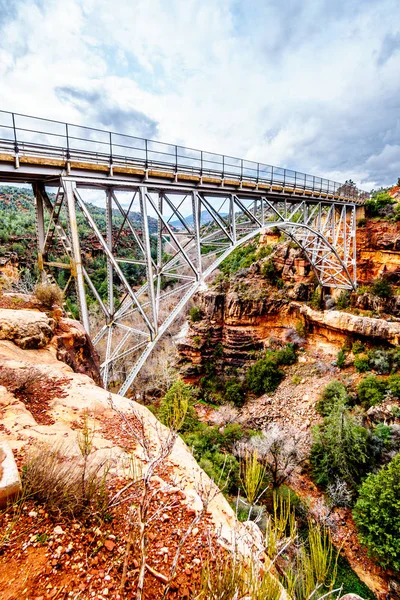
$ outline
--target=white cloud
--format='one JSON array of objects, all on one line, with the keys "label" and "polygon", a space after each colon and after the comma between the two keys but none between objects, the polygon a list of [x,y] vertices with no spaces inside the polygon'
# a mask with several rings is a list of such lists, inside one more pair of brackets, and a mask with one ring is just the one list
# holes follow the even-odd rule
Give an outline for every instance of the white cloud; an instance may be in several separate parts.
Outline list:
[{"label": "white cloud", "polygon": [[[8,17],[0,11],[0,108],[97,126],[106,120],[120,124],[123,116],[142,114],[146,117],[127,119],[127,133],[140,135],[156,129],[149,124],[155,122],[159,139],[341,179],[351,177],[369,186],[389,183],[398,176],[396,154],[400,141],[400,52],[396,49],[400,33],[397,0],[383,0],[379,3],[360,0],[312,0],[280,2],[269,0],[250,0],[243,4],[235,0],[140,0],[43,0],[41,4],[22,0]],[[98,98],[96,107],[60,92],[60,87]]]}]

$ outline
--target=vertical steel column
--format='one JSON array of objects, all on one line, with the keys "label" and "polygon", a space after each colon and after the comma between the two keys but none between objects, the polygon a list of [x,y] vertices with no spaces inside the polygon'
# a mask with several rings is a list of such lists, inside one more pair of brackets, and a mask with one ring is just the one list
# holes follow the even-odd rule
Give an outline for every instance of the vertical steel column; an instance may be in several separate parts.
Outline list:
[{"label": "vertical steel column", "polygon": [[74,191],[75,189],[75,183],[68,180],[66,181],[62,180],[63,185],[67,200],[69,219],[69,225],[71,233],[71,238],[75,272],[77,292],[80,309],[80,313],[83,325],[88,334],[90,333],[89,320],[86,298],[83,272],[79,238],[76,216]]},{"label": "vertical steel column", "polygon": [[357,249],[356,234],[357,230],[356,225],[356,208],[354,204],[350,209],[351,211],[351,234],[353,242],[353,285],[355,290],[357,287]]},{"label": "vertical steel column", "polygon": [[37,228],[38,250],[38,267],[40,274],[41,281],[44,283],[46,280],[46,275],[44,269],[43,259],[43,255],[45,240],[44,206],[42,192],[43,184],[39,183],[36,183],[32,185],[36,201],[36,218]]},{"label": "vertical steel column", "polygon": [[[159,310],[161,289],[161,273],[162,265],[163,243],[163,236],[162,234],[163,224],[162,220],[160,216],[158,216],[157,227],[157,277],[156,300],[156,304],[157,314],[159,314]],[[158,209],[161,216],[163,213],[163,196],[161,192],[159,192],[158,197]]]},{"label": "vertical steel column", "polygon": [[[112,194],[109,188],[106,191],[106,213],[107,235],[107,244],[111,252],[113,252],[113,244],[112,221]],[[112,320],[114,314],[115,306],[114,298],[113,277],[113,267],[111,261],[107,257],[107,273],[108,295],[108,307],[110,315],[110,319]]]},{"label": "vertical steel column", "polygon": [[147,212],[147,188],[142,185],[139,189],[140,210],[142,219],[142,225],[143,237],[145,252],[146,271],[148,286],[148,291],[152,316],[154,331],[154,335],[157,335],[158,329],[158,313],[155,299],[154,280],[152,263],[150,239]]},{"label": "vertical steel column", "polygon": [[231,229],[232,237],[235,244],[237,240],[236,234],[236,230],[235,209],[235,204],[234,197],[231,193],[230,200],[230,211],[231,225]]},{"label": "vertical steel column", "polygon": [[201,238],[200,234],[201,220],[201,202],[198,194],[195,190],[192,194],[192,201],[193,223],[195,240],[196,248],[195,250],[196,254],[198,271],[197,276],[198,280],[202,272],[201,249]]}]

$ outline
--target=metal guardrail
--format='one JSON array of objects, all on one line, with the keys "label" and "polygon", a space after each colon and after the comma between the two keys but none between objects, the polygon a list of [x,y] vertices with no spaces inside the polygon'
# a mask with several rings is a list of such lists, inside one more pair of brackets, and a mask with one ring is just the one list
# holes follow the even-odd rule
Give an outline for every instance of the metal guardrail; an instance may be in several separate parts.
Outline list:
[{"label": "metal guardrail", "polygon": [[289,188],[336,195],[362,204],[370,195],[350,185],[284,168],[204,151],[114,132],[37,117],[0,110],[0,149],[13,152],[17,155],[43,156],[66,160],[89,161],[101,164],[148,168],[159,168],[174,172],[184,172],[212,177],[233,178]]}]

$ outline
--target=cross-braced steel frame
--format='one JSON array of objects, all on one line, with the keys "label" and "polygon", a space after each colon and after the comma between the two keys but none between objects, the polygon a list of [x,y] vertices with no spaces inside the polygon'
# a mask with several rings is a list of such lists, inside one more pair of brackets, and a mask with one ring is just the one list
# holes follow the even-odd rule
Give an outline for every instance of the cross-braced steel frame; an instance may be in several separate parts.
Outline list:
[{"label": "cross-braced steel frame", "polygon": [[[322,286],[351,289],[356,286],[356,205],[351,202],[266,195],[261,192],[240,190],[234,192],[221,189],[206,191],[178,185],[134,183],[114,179],[106,181],[94,178],[76,179],[70,176],[62,176],[56,194],[49,194],[43,183],[33,183],[37,206],[39,265],[43,280],[52,279],[55,269],[64,269],[68,274],[65,291],[74,283],[82,322],[88,333],[93,326],[92,303],[98,306],[103,319],[96,321],[97,331],[91,332],[102,357],[101,369],[105,387],[120,384],[119,394],[126,393],[152,350],[191,297],[198,291],[207,278],[232,251],[267,228],[278,227],[303,250]],[[94,254],[103,256],[106,286],[104,294],[93,281],[91,265]],[[82,251],[78,222],[86,228],[93,252]],[[88,296],[92,301],[88,308]]]}]

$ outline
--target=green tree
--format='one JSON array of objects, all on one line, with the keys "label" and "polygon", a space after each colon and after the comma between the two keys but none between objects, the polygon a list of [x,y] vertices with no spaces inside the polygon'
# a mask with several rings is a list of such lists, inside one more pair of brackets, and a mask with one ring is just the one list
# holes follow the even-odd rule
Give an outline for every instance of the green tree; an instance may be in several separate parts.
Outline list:
[{"label": "green tree", "polygon": [[278,386],[284,377],[284,373],[279,368],[276,359],[271,355],[267,355],[265,358],[261,359],[249,368],[246,374],[246,382],[249,390],[256,394],[260,395],[264,393],[272,393]]},{"label": "green tree", "polygon": [[338,353],[336,361],[336,364],[339,369],[343,369],[345,366],[346,359],[346,355],[343,349],[341,349]]},{"label": "green tree", "polygon": [[375,474],[370,474],[361,486],[358,500],[354,509],[354,518],[358,529],[360,541],[367,546],[370,553],[377,558],[382,565],[393,569],[398,572],[400,568],[400,453],[395,456],[390,463]]},{"label": "green tree", "polygon": [[337,402],[329,415],[324,418],[323,426],[316,426],[313,431],[313,442],[310,455],[313,476],[317,484],[325,486],[335,481],[339,478],[344,480],[354,491],[367,467],[368,459],[368,431],[357,423],[356,419],[349,413],[344,402]]},{"label": "green tree", "polygon": [[358,385],[357,390],[358,398],[361,404],[366,408],[376,405],[383,401],[388,387],[388,383],[385,379],[377,377],[374,375],[369,375],[361,380]]},{"label": "green tree", "polygon": [[320,399],[319,400],[316,405],[316,409],[322,416],[326,416],[330,414],[334,407],[339,403],[346,404],[348,400],[348,395],[345,386],[340,381],[336,380],[332,380],[325,388]]}]

